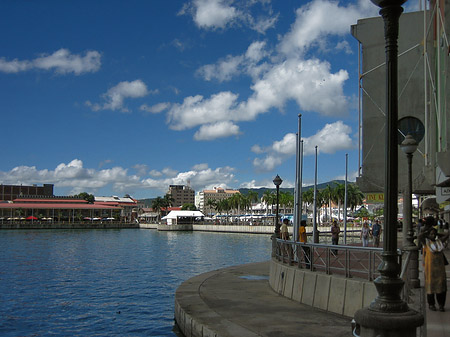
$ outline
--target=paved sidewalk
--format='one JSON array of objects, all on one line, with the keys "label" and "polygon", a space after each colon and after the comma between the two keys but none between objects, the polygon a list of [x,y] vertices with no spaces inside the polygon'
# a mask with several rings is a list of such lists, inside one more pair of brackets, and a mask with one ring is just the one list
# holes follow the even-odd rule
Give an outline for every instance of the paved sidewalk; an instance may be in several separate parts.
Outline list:
[{"label": "paved sidewalk", "polygon": [[351,318],[324,312],[299,303],[279,295],[273,291],[268,282],[269,272],[269,262],[263,262],[227,268],[200,275],[185,282],[178,288],[175,297],[176,305],[175,312],[178,324],[186,337],[195,336],[218,336],[225,337],[229,336],[252,337],[258,336],[279,337],[300,336],[304,337],[343,336],[351,336]]},{"label": "paved sidewalk", "polygon": [[[186,337],[197,336],[207,336],[226,337],[230,336],[251,337],[261,336],[276,337],[300,336],[304,337],[325,336],[351,336],[351,318],[325,312],[291,300],[275,293],[269,285],[269,261],[226,268],[199,275],[183,283],[177,290],[175,298],[177,322]],[[450,300],[447,292],[446,312],[432,311],[425,304],[426,337],[450,337]],[[447,265],[447,284],[450,292],[450,269]],[[422,261],[419,262],[421,282],[423,287]],[[450,261],[450,250],[446,249],[445,254]]]}]

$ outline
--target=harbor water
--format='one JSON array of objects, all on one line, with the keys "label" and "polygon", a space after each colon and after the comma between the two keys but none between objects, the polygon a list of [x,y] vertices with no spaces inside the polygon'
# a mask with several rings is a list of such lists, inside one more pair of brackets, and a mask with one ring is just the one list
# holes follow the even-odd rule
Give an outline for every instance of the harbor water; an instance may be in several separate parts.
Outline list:
[{"label": "harbor water", "polygon": [[188,232],[159,232],[155,230],[131,229],[116,230],[5,230],[0,232],[0,336],[174,336],[174,295],[177,288],[182,282],[198,274],[229,266],[269,260],[271,246],[270,235]]}]

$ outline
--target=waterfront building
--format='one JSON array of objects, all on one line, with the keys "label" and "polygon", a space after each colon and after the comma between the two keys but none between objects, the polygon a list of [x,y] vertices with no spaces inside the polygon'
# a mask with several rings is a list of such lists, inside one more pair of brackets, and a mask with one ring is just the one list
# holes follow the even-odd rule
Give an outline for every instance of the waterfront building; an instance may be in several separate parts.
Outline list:
[{"label": "waterfront building", "polygon": [[[445,18],[449,14],[434,6],[445,3],[445,9],[450,5],[450,0],[441,3],[430,1],[431,10],[405,13],[400,16],[400,29],[398,43],[399,58],[398,67],[398,97],[399,143],[410,133],[418,143],[418,148],[412,159],[412,193],[420,196],[436,195],[436,200],[449,213],[450,187],[450,115],[448,108],[450,101],[450,90],[446,88],[450,75],[448,52],[450,48],[447,35],[450,30],[450,20]],[[385,82],[385,50],[382,17],[360,19],[352,28],[352,34],[360,43],[362,62],[359,76],[361,92],[360,130],[362,131],[361,139],[360,170],[357,180],[358,187],[369,197],[383,194],[384,188],[385,144],[385,118],[383,110],[386,105],[385,87],[380,84]],[[398,151],[398,186],[400,191],[406,191],[407,179],[407,160],[403,151]]]},{"label": "waterfront building", "polygon": [[43,186],[38,186],[34,184],[32,185],[6,185],[0,184],[0,201],[11,201],[15,199],[25,195],[32,196],[46,196],[53,197],[53,184],[43,184]]},{"label": "waterfront building", "polygon": [[0,222],[11,221],[11,222],[32,221],[66,222],[71,223],[83,221],[95,221],[105,219],[114,220],[119,220],[123,209],[120,205],[108,205],[100,203],[91,203],[79,197],[73,196],[22,196],[13,200],[0,202]]},{"label": "waterfront building", "polygon": [[191,187],[184,185],[169,185],[169,189],[167,193],[168,194],[173,198],[173,206],[178,207],[180,207],[186,204],[194,204],[195,202],[195,192]]},{"label": "waterfront building", "polygon": [[218,187],[214,187],[214,189],[210,190],[205,190],[198,192],[195,201],[196,206],[202,213],[207,215],[211,215],[215,213],[215,209],[211,206],[210,206],[208,201],[211,200],[217,202],[232,197],[235,193],[240,193],[239,190],[227,189],[222,188]]},{"label": "waterfront building", "polygon": [[138,201],[132,198],[128,195],[123,197],[113,196],[103,196],[95,197],[95,204],[98,205],[117,207],[121,209],[120,217],[128,221],[132,221],[137,219],[139,211],[138,208]]}]

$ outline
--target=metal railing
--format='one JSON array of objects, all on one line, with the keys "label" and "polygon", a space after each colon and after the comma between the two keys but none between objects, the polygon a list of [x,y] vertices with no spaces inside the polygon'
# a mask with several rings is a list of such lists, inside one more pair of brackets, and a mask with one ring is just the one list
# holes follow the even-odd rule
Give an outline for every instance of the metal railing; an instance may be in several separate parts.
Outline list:
[{"label": "metal railing", "polygon": [[313,243],[302,243],[277,239],[274,248],[273,256],[278,260],[284,263],[313,271],[321,271],[330,274],[335,274],[342,275],[348,278],[356,277],[373,281],[379,274],[378,267],[382,260],[381,256],[382,248],[354,246],[348,245],[330,245],[322,243],[315,244]]}]

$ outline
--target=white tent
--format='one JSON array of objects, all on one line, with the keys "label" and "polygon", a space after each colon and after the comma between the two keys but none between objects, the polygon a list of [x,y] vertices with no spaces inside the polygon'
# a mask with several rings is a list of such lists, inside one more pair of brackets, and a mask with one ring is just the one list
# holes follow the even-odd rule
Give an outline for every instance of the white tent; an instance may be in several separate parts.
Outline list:
[{"label": "white tent", "polygon": [[181,211],[172,211],[166,216],[162,218],[162,220],[166,220],[168,225],[186,223],[192,223],[196,220],[203,220],[204,216],[203,212],[197,211],[179,210]]}]

